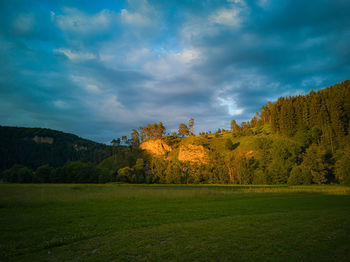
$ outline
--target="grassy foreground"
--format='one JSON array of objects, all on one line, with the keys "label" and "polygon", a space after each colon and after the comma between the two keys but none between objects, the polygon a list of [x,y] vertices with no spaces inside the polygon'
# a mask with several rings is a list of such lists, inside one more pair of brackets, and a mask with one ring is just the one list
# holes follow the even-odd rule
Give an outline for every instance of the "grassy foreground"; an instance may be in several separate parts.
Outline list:
[{"label": "grassy foreground", "polygon": [[336,186],[211,186],[137,185],[20,185],[0,184],[0,261],[348,261],[350,252],[350,187]]}]

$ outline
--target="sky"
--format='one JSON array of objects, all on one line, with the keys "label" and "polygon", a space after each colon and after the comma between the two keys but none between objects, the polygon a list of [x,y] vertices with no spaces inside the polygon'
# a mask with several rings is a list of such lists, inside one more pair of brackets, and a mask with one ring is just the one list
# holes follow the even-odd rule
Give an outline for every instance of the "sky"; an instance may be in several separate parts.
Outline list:
[{"label": "sky", "polygon": [[130,134],[131,129],[151,123],[162,121],[168,132],[176,131],[180,123],[187,123],[191,117],[195,119],[194,126],[195,133],[223,128],[228,129],[232,118],[238,122],[250,120],[261,107],[269,101],[274,102],[281,96],[289,96],[303,94],[341,82],[350,77],[350,1],[346,0],[301,0],[255,0],[196,1],[130,0],[126,1],[84,0],[34,1],[0,0],[0,125],[49,128],[71,133],[99,142],[108,143],[114,138]]}]

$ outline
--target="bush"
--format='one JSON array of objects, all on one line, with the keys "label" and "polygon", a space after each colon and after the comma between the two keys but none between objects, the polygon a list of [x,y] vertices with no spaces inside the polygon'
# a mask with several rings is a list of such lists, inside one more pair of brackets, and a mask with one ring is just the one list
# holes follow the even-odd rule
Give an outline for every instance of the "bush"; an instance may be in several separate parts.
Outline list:
[{"label": "bush", "polygon": [[266,175],[263,171],[264,170],[259,169],[255,169],[257,170],[254,170],[253,182],[252,183],[256,185],[262,185],[267,184],[267,180]]},{"label": "bush", "polygon": [[312,178],[311,173],[306,170],[301,166],[294,166],[292,170],[288,179],[288,184],[293,185],[302,185],[311,184]]},{"label": "bush", "polygon": [[103,184],[103,183],[112,182],[113,178],[112,177],[112,172],[111,172],[107,169],[99,168],[98,171],[99,169],[98,183]]},{"label": "bush", "polygon": [[133,173],[133,169],[128,166],[125,167],[118,170],[117,181],[122,182],[130,182],[132,173]]},{"label": "bush", "polygon": [[33,182],[46,183],[51,183],[50,178],[54,170],[52,167],[47,164],[46,164],[37,168],[35,172],[36,178],[37,181],[33,181]]},{"label": "bush", "polygon": [[33,171],[29,168],[22,165],[15,164],[14,166],[9,169],[5,170],[3,173],[3,179],[5,182],[16,183],[28,183],[32,182],[33,178]]},{"label": "bush", "polygon": [[71,162],[67,163],[64,167],[66,176],[66,182],[71,183],[98,183],[99,179],[100,171],[100,169],[96,167],[93,163],[87,163],[79,161],[74,161],[76,162]]},{"label": "bush", "polygon": [[226,139],[225,146],[226,149],[231,151],[232,150],[234,149],[234,145],[231,139],[227,138],[229,139]]}]

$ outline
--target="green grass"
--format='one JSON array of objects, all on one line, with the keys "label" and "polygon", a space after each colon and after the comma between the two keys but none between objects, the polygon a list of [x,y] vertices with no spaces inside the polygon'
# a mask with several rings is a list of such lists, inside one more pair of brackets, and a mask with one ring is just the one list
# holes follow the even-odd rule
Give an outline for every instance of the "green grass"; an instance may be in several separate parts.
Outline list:
[{"label": "green grass", "polygon": [[0,261],[193,261],[347,261],[350,250],[350,188],[336,185],[314,186],[261,186],[197,185],[19,185],[0,184]]}]

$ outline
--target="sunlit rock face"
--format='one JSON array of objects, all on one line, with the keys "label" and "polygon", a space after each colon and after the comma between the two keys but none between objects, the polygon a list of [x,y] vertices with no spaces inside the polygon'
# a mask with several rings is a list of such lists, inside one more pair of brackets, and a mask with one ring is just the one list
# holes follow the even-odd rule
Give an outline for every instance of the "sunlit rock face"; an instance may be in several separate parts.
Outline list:
[{"label": "sunlit rock face", "polygon": [[[159,157],[164,157],[166,160],[170,160],[176,158],[180,161],[186,161],[194,163],[204,163],[202,164],[208,163],[208,150],[203,147],[204,146],[191,144],[185,145],[181,145],[179,149],[178,148],[171,157],[168,153],[176,149],[174,149],[160,139],[150,140],[143,142],[140,146],[141,149],[145,150],[154,156]],[[178,150],[178,154],[177,151]]]},{"label": "sunlit rock face", "polygon": [[206,163],[208,162],[208,158],[207,151],[203,146],[199,145],[194,145],[190,144],[188,145],[184,145],[180,147],[178,158],[179,161],[186,161],[200,163]]},{"label": "sunlit rock face", "polygon": [[165,156],[167,152],[171,152],[172,150],[172,148],[161,140],[159,139],[155,139],[157,140],[150,140],[143,142],[140,146],[140,148],[147,151],[153,155],[154,155],[158,157]]}]

